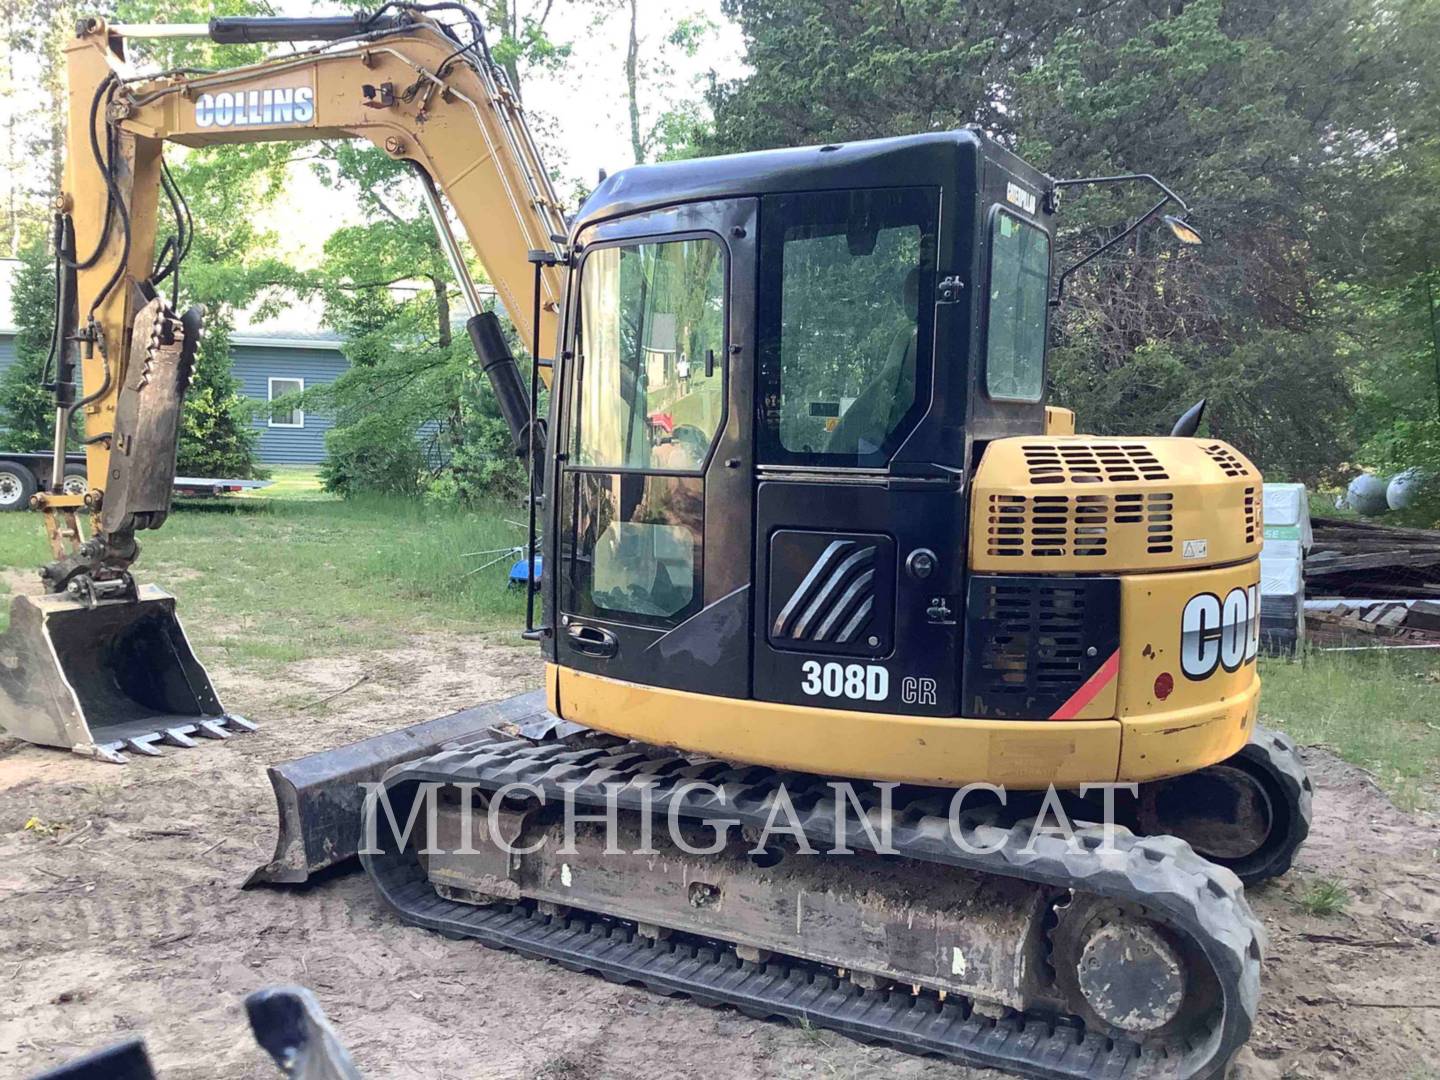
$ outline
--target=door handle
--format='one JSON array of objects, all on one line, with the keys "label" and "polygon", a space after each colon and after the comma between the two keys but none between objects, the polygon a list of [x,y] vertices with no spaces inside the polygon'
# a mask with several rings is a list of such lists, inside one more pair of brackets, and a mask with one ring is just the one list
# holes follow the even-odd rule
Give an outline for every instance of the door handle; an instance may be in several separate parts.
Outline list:
[{"label": "door handle", "polygon": [[602,628],[573,622],[567,629],[567,635],[572,648],[586,655],[599,658],[614,657],[618,651],[618,640],[614,634]]}]

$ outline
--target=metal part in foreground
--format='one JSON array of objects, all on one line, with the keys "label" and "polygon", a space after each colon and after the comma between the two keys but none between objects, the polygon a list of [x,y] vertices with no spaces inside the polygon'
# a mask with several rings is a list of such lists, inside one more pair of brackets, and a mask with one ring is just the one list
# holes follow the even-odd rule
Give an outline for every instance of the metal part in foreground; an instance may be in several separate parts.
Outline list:
[{"label": "metal part in foreground", "polygon": [[30,1080],[156,1080],[143,1040],[135,1038],[108,1048],[94,1052],[34,1076]]},{"label": "metal part in foreground", "polygon": [[138,589],[138,600],[91,604],[68,594],[19,595],[12,602],[10,627],[0,638],[0,727],[8,734],[36,744],[61,747],[108,762],[125,764],[127,751],[158,757],[158,745],[193,747],[199,738],[218,739],[255,730],[255,724],[225,712],[202,664],[196,658],[175,612],[175,599],[152,585]]},{"label": "metal part in foreground", "polygon": [[[346,1049],[329,1024],[317,999],[309,990],[296,986],[278,986],[255,991],[244,1000],[255,1041],[269,1054],[284,1075],[294,1080],[361,1080]],[[30,1080],[157,1080],[142,1038],[134,1038],[34,1076]]]},{"label": "metal part in foreground", "polygon": [[256,1042],[267,1052],[285,1075],[293,1080],[360,1080],[360,1075],[345,1047],[331,1027],[317,999],[309,990],[296,986],[282,986],[262,989],[247,996],[244,1002]]}]

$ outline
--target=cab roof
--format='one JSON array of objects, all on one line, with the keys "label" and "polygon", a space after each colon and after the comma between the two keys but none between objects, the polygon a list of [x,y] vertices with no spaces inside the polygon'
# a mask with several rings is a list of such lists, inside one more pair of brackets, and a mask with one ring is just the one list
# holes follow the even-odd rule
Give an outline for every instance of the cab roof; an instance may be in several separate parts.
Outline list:
[{"label": "cab roof", "polygon": [[620,171],[603,180],[583,205],[574,223],[574,233],[603,220],[680,203],[782,192],[941,184],[967,174],[976,179],[981,156],[998,156],[1034,175],[1037,188],[1047,183],[1045,176],[1027,166],[976,128],[826,145],[756,151],[730,155],[635,166]]}]

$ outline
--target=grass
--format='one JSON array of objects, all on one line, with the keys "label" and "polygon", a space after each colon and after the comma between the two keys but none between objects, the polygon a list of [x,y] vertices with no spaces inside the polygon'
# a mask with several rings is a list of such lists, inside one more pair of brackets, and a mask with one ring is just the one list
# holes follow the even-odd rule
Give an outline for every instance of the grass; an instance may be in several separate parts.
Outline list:
[{"label": "grass", "polygon": [[1350,900],[1349,889],[1341,882],[1335,879],[1323,878],[1310,881],[1294,901],[1297,907],[1309,914],[1322,917],[1327,917],[1344,913]]},{"label": "grass", "polygon": [[269,487],[237,493],[236,497],[248,499],[266,499],[281,498],[290,500],[299,499],[338,501],[337,497],[323,491],[318,471],[315,467],[299,465],[279,465],[270,467],[271,474]]},{"label": "grass", "polygon": [[1289,734],[1300,744],[1324,744],[1349,761],[1371,772],[1400,807],[1413,810],[1428,805],[1440,775],[1440,658],[1428,651],[1378,651],[1361,653],[1312,652],[1297,661],[1270,660],[1263,663],[1262,721]]},{"label": "grass", "polygon": [[[313,479],[291,473],[270,497],[221,498],[180,505],[161,531],[139,535],[144,550],[136,576],[175,593],[187,629],[203,651],[222,650],[230,662],[252,667],[396,645],[412,633],[430,630],[477,632],[519,627],[523,619],[523,591],[508,588],[509,557],[481,572],[471,572],[494,556],[474,553],[523,544],[522,513],[506,505],[452,511],[401,500],[340,500],[321,494]],[[49,558],[40,521],[34,514],[0,514],[0,567],[29,572]]]}]

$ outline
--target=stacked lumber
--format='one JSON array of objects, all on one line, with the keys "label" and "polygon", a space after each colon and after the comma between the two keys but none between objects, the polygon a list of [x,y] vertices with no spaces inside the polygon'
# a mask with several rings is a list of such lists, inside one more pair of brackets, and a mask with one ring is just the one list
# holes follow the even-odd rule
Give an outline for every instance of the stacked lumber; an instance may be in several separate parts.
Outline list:
[{"label": "stacked lumber", "polygon": [[1307,639],[1319,646],[1343,644],[1398,645],[1440,644],[1440,601],[1420,600],[1410,602],[1377,600],[1350,602],[1341,601],[1331,604],[1307,603],[1305,613]]},{"label": "stacked lumber", "polygon": [[1392,527],[1361,520],[1313,518],[1314,543],[1304,565],[1308,597],[1369,598],[1440,598],[1440,530]]}]

